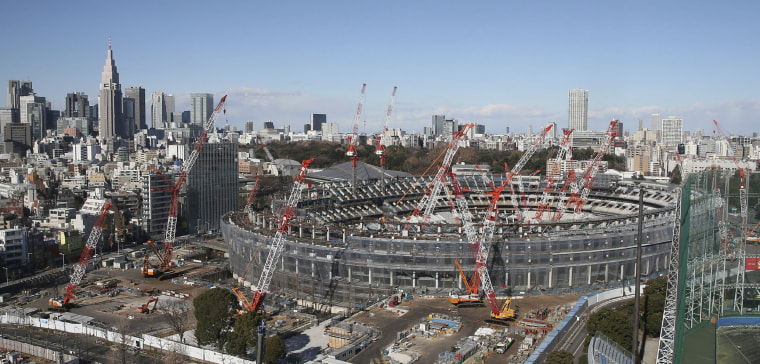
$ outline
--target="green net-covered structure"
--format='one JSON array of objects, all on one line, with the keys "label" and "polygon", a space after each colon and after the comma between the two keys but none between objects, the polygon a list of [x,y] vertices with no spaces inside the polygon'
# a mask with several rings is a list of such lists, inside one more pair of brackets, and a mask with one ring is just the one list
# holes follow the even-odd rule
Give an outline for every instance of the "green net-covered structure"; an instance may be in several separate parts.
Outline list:
[{"label": "green net-covered structure", "polygon": [[757,315],[757,310],[745,306],[745,299],[753,294],[756,285],[748,282],[745,276],[747,265],[746,239],[748,189],[743,180],[739,182],[738,173],[724,170],[708,170],[688,176],[682,186],[677,207],[669,271],[668,288],[658,353],[657,363],[700,362],[698,358],[704,358],[704,362],[715,362],[715,323],[723,317],[734,316]]}]

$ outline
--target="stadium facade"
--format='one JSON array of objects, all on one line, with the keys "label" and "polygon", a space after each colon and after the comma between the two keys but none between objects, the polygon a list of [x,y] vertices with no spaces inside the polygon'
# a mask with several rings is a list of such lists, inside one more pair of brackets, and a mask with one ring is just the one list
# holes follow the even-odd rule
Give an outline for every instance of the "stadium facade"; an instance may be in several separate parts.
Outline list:
[{"label": "stadium facade", "polygon": [[[287,299],[331,309],[369,304],[400,289],[412,294],[430,291],[445,292],[464,288],[454,261],[459,260],[466,274],[473,274],[474,262],[469,245],[449,199],[445,195],[438,199],[434,215],[424,225],[410,222],[406,217],[414,210],[430,180],[399,177],[386,182],[385,191],[373,180],[365,181],[353,194],[349,182],[314,183],[305,190],[297,214],[288,232],[286,244],[269,290]],[[592,191],[581,215],[567,214],[558,221],[552,221],[553,210],[545,214],[545,221],[518,224],[515,220],[514,209],[506,192],[499,200],[499,221],[488,264],[494,287],[503,294],[518,294],[524,291],[564,292],[613,286],[634,279],[635,271],[639,201],[639,187],[632,182],[619,181],[609,186]],[[222,218],[221,231],[228,246],[232,273],[247,286],[257,281],[280,216],[271,212],[244,214],[232,211]],[[673,226],[676,196],[666,185],[644,183],[644,226],[642,250],[642,276],[667,272]],[[473,175],[456,178],[466,191],[466,198],[475,223],[483,221],[490,197],[480,178]],[[518,200],[524,216],[531,217],[544,189],[540,182],[523,179],[515,188],[521,195]],[[501,177],[493,175],[497,186]],[[276,201],[271,211],[279,210]]]}]

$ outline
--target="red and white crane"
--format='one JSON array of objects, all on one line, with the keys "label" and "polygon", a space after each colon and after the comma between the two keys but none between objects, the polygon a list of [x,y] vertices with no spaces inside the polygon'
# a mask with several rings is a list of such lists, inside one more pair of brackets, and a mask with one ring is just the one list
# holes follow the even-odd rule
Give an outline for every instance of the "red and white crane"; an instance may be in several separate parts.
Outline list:
[{"label": "red and white crane", "polygon": [[551,123],[546,126],[542,132],[526,151],[518,162],[509,172],[503,182],[506,182],[510,190],[510,197],[513,209],[518,222],[522,222],[522,213],[518,197],[519,194],[515,191],[512,181],[514,177],[520,174],[522,169],[538,148],[538,147],[542,145],[548,132],[553,128],[554,123]]},{"label": "red and white crane", "polygon": [[258,282],[255,287],[252,299],[248,300],[238,287],[232,290],[240,300],[245,311],[256,311],[261,305],[266,295],[275,270],[277,261],[282,253],[284,246],[285,235],[289,229],[293,216],[295,215],[297,204],[301,197],[302,192],[306,185],[305,180],[308,171],[308,167],[314,158],[302,161],[300,170],[295,178],[291,192],[280,220],[278,228],[269,250],[268,255],[263,268]]},{"label": "red and white crane", "polygon": [[542,194],[541,199],[538,204],[536,213],[533,219],[537,222],[542,221],[542,217],[549,207],[549,200],[554,187],[555,180],[561,175],[561,168],[562,162],[566,160],[567,156],[571,156],[570,136],[574,129],[564,129],[563,133],[563,137],[556,155],[552,162],[551,169],[547,173],[548,178]]},{"label": "red and white crane", "polygon": [[578,191],[573,191],[570,198],[565,202],[555,215],[555,221],[559,220],[569,207],[573,208],[575,217],[579,219],[583,207],[593,186],[593,182],[598,171],[600,162],[606,153],[614,138],[618,136],[614,130],[618,120],[613,120],[610,123],[599,150],[592,162],[585,171],[577,187]]},{"label": "red and white crane", "polygon": [[260,174],[256,176],[256,179],[254,185],[250,192],[246,202],[246,204],[244,208],[244,212],[246,215],[250,214],[252,208],[251,207],[256,197],[257,192],[260,185],[260,180],[261,176]]},{"label": "red and white crane", "polygon": [[377,148],[375,154],[379,157],[380,161],[381,173],[380,179],[381,185],[381,189],[385,190],[385,169],[386,153],[385,148],[388,143],[388,127],[394,105],[397,88],[398,87],[394,86],[390,102],[388,106],[383,129],[381,135],[377,137],[376,144],[377,142]]},{"label": "red and white crane", "polygon": [[49,301],[50,306],[61,308],[65,308],[69,306],[74,298],[80,283],[86,272],[86,268],[96,249],[98,243],[102,235],[102,228],[105,223],[108,212],[111,205],[111,201],[106,201],[102,208],[101,212],[91,230],[79,260],[77,264],[74,266],[70,281],[67,287],[66,295],[63,299],[57,298],[51,298]]},{"label": "red and white crane", "polygon": [[422,222],[425,223],[428,221],[437,201],[437,199],[444,185],[444,177],[449,168],[454,157],[457,153],[461,142],[465,139],[467,132],[475,124],[465,124],[461,130],[454,132],[452,137],[447,146],[444,157],[435,176],[428,187],[425,194],[419,201],[415,209],[409,218],[422,216]]},{"label": "red and white crane", "polygon": [[190,155],[182,166],[182,170],[176,183],[166,180],[167,184],[171,187],[164,189],[155,189],[171,193],[171,202],[165,236],[164,242],[163,251],[158,250],[155,246],[152,246],[159,259],[158,264],[151,263],[148,255],[145,256],[142,269],[142,273],[147,277],[158,277],[170,268],[176,234],[176,229],[178,214],[178,199],[180,190],[188,175],[193,168],[197,160],[200,153],[207,141],[209,132],[213,130],[215,120],[222,111],[227,111],[223,109],[227,95],[224,95],[207,121],[202,132],[195,145]]},{"label": "red and white crane", "polygon": [[348,137],[348,150],[345,155],[351,158],[352,172],[352,183],[351,187],[353,192],[355,192],[356,185],[357,183],[356,170],[358,154],[356,148],[358,145],[358,127],[361,116],[365,95],[366,83],[364,83],[361,90],[361,94],[360,98],[354,118],[353,129],[352,135]]}]

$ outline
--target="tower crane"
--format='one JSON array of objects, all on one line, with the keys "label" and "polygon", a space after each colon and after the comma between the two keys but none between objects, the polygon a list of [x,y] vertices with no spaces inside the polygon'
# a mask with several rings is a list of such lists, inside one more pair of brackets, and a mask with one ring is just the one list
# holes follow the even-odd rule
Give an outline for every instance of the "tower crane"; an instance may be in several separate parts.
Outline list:
[{"label": "tower crane", "polygon": [[254,294],[251,300],[247,299],[238,286],[233,291],[240,301],[244,311],[256,311],[261,305],[267,293],[276,267],[276,263],[280,256],[284,248],[285,235],[290,227],[291,221],[296,211],[296,206],[301,197],[302,191],[306,185],[305,180],[309,165],[315,158],[302,161],[300,170],[294,180],[293,186],[278,227],[270,248],[258,282],[254,290]]},{"label": "tower crane", "polygon": [[423,223],[427,222],[436,204],[436,200],[442,189],[444,184],[443,182],[445,174],[448,170],[454,157],[458,151],[460,142],[463,141],[468,130],[474,126],[474,124],[465,124],[461,130],[455,132],[447,145],[444,157],[435,176],[428,187],[425,194],[419,201],[415,209],[410,216],[416,217],[422,215],[422,219]]},{"label": "tower crane", "polygon": [[358,145],[358,124],[361,116],[365,95],[366,83],[364,83],[361,90],[361,94],[360,98],[354,118],[353,131],[352,135],[348,137],[348,150],[345,155],[351,158],[352,172],[352,193],[355,193],[356,185],[357,183],[356,170],[358,154],[356,148]]},{"label": "tower crane", "polygon": [[74,266],[64,299],[56,298],[49,299],[49,306],[57,308],[66,308],[70,306],[71,302],[75,297],[79,285],[86,272],[86,268],[96,249],[98,242],[102,235],[102,228],[105,223],[108,212],[111,205],[111,201],[106,201],[99,215],[94,224],[78,262],[75,266]]},{"label": "tower crane", "polygon": [[614,130],[618,120],[611,120],[600,148],[592,162],[586,169],[577,186],[577,191],[573,191],[570,198],[563,203],[560,201],[561,206],[555,215],[554,220],[558,221],[571,205],[574,210],[574,215],[577,219],[580,215],[583,207],[593,185],[593,182],[598,171],[601,160],[606,153],[612,141],[617,135]]},{"label": "tower crane", "polygon": [[503,182],[506,182],[510,190],[510,197],[513,209],[518,221],[522,221],[522,212],[519,205],[518,194],[514,189],[512,182],[513,178],[521,173],[522,169],[538,148],[544,141],[548,132],[552,129],[555,123],[551,123],[546,126],[542,132],[530,147],[525,152],[518,162],[509,172]]},{"label": "tower crane", "polygon": [[477,232],[472,223],[472,216],[469,210],[467,203],[460,185],[454,173],[450,172],[448,174],[450,179],[453,193],[455,197],[456,209],[463,227],[466,238],[475,262],[475,273],[473,276],[472,281],[468,284],[459,264],[457,265],[467,288],[468,295],[458,295],[453,293],[449,295],[449,301],[456,305],[478,303],[483,302],[478,293],[480,282],[484,281],[483,274],[490,283],[490,278],[486,269],[478,269],[482,266],[485,266],[486,262],[482,256]]},{"label": "tower crane", "polygon": [[560,175],[561,163],[565,160],[568,155],[571,155],[570,136],[574,129],[563,129],[563,137],[556,155],[552,162],[551,170],[547,171],[548,178],[542,194],[541,200],[539,201],[534,219],[537,222],[541,222],[544,211],[548,210],[551,193],[553,189],[556,178]]},{"label": "tower crane", "polygon": [[147,254],[143,262],[143,266],[141,271],[145,277],[159,277],[170,268],[176,234],[176,229],[178,214],[178,199],[180,190],[188,175],[193,168],[201,151],[208,140],[208,134],[214,127],[214,121],[222,111],[226,112],[223,107],[225,103],[227,95],[224,95],[207,121],[203,130],[186,162],[182,165],[182,170],[176,183],[173,183],[161,175],[170,187],[165,189],[154,189],[171,193],[171,200],[164,242],[163,251],[161,251],[151,242],[151,246],[159,259],[158,265],[151,263]]},{"label": "tower crane", "polygon": [[252,207],[251,209],[252,204],[256,197],[257,191],[260,185],[260,180],[261,176],[262,175],[258,174],[255,181],[254,185],[250,192],[246,202],[246,204],[244,208],[244,212],[246,215],[250,214]]},{"label": "tower crane", "polygon": [[385,148],[388,143],[387,139],[389,139],[387,135],[389,122],[391,117],[392,110],[394,105],[397,88],[398,87],[394,86],[390,102],[387,111],[382,132],[382,133],[376,140],[377,144],[377,148],[375,154],[379,156],[380,161],[381,173],[380,179],[381,185],[381,189],[385,191],[385,169],[386,153]]}]

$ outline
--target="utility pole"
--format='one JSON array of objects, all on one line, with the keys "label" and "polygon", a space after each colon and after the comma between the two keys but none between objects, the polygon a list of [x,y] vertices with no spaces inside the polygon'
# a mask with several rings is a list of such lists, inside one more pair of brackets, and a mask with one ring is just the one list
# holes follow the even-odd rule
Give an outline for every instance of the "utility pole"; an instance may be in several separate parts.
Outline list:
[{"label": "utility pole", "polygon": [[641,362],[639,355],[639,332],[640,310],[640,289],[641,255],[641,251],[643,235],[643,202],[644,190],[639,183],[639,203],[638,226],[635,274],[635,283],[634,314],[633,325],[632,348],[633,360],[634,364],[640,364]]}]

